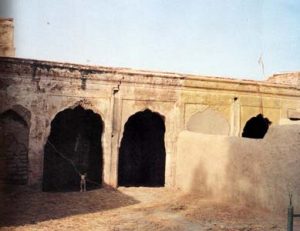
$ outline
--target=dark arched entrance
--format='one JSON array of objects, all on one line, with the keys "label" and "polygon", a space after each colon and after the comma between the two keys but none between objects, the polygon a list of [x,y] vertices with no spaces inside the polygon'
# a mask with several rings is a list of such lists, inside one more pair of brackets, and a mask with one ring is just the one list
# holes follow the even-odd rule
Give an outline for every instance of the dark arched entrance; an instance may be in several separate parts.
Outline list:
[{"label": "dark arched entrance", "polygon": [[22,116],[13,110],[8,110],[0,115],[0,183],[19,185],[27,184],[28,178],[28,156],[29,126]]},{"label": "dark arched entrance", "polygon": [[144,111],[138,112],[130,117],[126,123],[124,128],[124,132],[119,152],[118,175],[118,186],[148,186],[155,187],[164,186],[165,180],[165,153],[164,136],[165,130],[164,119],[158,114],[147,109]]},{"label": "dark arched entrance", "polygon": [[78,191],[80,186],[80,179],[79,172],[82,174],[86,173],[89,180],[87,183],[87,190],[99,186],[102,182],[102,155],[101,136],[103,129],[103,123],[100,115],[96,114],[91,110],[86,110],[80,106],[78,106],[73,109],[67,109],[57,114],[51,123],[51,130],[44,151],[43,191]]},{"label": "dark arched entrance", "polygon": [[262,114],[258,114],[258,115],[248,120],[243,130],[242,137],[252,138],[261,139],[264,137],[267,132],[270,125],[271,125],[271,121],[267,118],[265,116],[264,118]]}]

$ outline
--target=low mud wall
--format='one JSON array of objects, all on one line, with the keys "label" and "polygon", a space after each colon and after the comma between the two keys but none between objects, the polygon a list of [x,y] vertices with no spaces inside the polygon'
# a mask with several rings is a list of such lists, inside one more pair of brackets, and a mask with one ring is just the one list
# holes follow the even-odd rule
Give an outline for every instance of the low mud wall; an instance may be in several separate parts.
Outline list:
[{"label": "low mud wall", "polygon": [[185,131],[181,132],[178,138],[177,145],[177,150],[176,183],[177,187],[187,192],[195,192],[204,197],[211,197],[222,200],[230,200],[236,203],[243,203],[249,206],[256,206],[268,209],[275,212],[285,212],[289,201],[288,193],[293,192],[293,201],[296,211],[300,211],[300,125],[282,125],[280,126],[271,126],[264,139],[254,139],[211,135],[207,135]]}]

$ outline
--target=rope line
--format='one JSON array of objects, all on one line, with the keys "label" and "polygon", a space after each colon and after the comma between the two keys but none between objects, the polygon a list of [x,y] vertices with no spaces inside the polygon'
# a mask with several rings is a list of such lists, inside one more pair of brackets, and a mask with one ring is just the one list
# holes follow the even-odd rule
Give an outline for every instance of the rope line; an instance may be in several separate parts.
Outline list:
[{"label": "rope line", "polygon": [[58,151],[54,145],[48,140],[47,143],[49,143],[56,153],[58,153],[60,156],[71,164],[76,172],[79,176],[82,175],[78,169],[77,168],[73,161],[65,156],[65,155]]},{"label": "rope line", "polygon": [[102,185],[98,183],[89,179],[90,178],[86,178],[86,181],[100,186]]},{"label": "rope line", "polygon": [[[70,163],[75,171],[79,176],[83,175],[78,169],[73,161],[65,156],[62,152],[58,151],[56,147],[48,140],[47,139],[47,143],[52,147],[55,152],[65,160]],[[91,183],[95,184],[99,186],[100,186],[102,185],[98,183],[92,180],[91,180],[87,177],[86,176],[86,181],[90,182]]]}]

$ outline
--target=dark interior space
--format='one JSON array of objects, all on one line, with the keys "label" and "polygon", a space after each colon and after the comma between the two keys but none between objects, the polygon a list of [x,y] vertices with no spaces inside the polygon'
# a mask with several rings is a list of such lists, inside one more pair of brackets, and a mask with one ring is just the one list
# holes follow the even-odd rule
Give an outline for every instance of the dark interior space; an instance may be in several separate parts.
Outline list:
[{"label": "dark interior space", "polygon": [[13,110],[8,110],[0,115],[0,182],[6,184],[18,185],[22,185],[27,184],[28,178],[28,149],[29,127],[24,119],[17,113]]},{"label": "dark interior space", "polygon": [[157,187],[164,186],[165,180],[165,149],[164,140],[165,126],[163,117],[159,114],[147,109],[145,111],[139,112],[131,116],[125,124],[123,136],[119,153],[118,176],[118,186],[140,186]]},{"label": "dark interior space", "polygon": [[300,118],[295,118],[291,117],[293,118],[288,118],[292,121],[299,121],[300,119]]},{"label": "dark interior space", "polygon": [[87,190],[100,186],[102,182],[102,154],[101,137],[103,129],[103,123],[100,115],[96,114],[91,110],[86,110],[80,106],[78,106],[73,109],[67,109],[58,113],[51,123],[51,131],[44,149],[44,160],[43,183],[43,191],[79,191],[80,187],[80,174],[87,173]]},{"label": "dark interior space", "polygon": [[255,117],[252,117],[252,118],[248,120],[243,130],[242,137],[253,138],[258,139],[262,139],[265,135],[267,133],[268,129],[272,122],[267,118],[262,115],[263,114],[259,114]]}]

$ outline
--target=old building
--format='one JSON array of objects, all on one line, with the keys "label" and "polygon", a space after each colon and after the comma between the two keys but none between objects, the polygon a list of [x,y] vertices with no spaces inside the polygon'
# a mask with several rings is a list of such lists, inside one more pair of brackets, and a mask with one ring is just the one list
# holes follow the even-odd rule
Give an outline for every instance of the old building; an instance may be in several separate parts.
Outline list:
[{"label": "old building", "polygon": [[[1,183],[12,184],[36,184],[43,187],[44,191],[70,190],[78,190],[79,174],[87,174],[89,181],[88,188],[101,185],[122,186],[155,186],[176,187],[189,191],[194,190],[219,197],[234,198],[269,207],[262,202],[271,195],[282,207],[287,199],[287,187],[281,184],[290,176],[295,194],[295,200],[299,200],[299,178],[292,178],[294,174],[299,172],[297,164],[300,160],[297,154],[300,147],[298,125],[300,105],[299,74],[289,74],[291,81],[287,84],[281,84],[278,75],[267,81],[257,81],[241,80],[160,72],[154,72],[43,61],[17,58],[0,57],[0,119]],[[241,138],[246,123],[252,133],[259,132],[258,138],[267,137],[263,139]],[[268,135],[269,121],[274,128],[272,135]],[[288,129],[284,124],[295,124]],[[273,202],[272,207],[276,207],[278,203]]]}]

